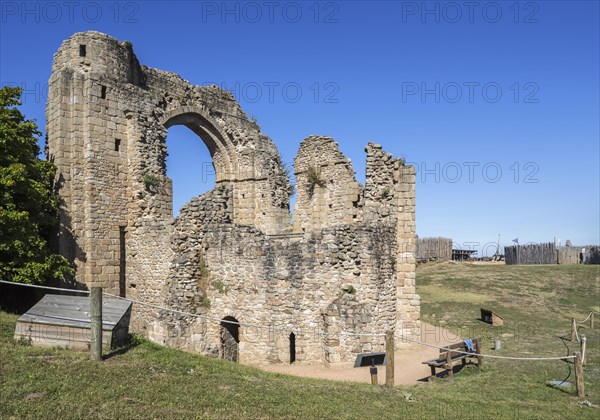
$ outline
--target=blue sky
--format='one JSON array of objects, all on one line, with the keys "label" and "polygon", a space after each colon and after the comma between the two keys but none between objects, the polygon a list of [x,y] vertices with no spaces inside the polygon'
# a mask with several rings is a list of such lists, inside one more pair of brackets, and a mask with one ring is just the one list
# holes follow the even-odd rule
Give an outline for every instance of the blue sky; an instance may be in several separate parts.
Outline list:
[{"label": "blue sky", "polygon": [[[386,150],[417,165],[417,231],[419,235],[452,237],[457,247],[485,249],[501,235],[501,245],[518,237],[521,243],[570,239],[575,244],[600,244],[599,1],[450,2],[268,1],[247,2],[193,1],[0,2],[0,85],[22,85],[26,90],[22,110],[44,129],[44,110],[53,55],[63,40],[78,31],[97,30],[131,43],[142,64],[171,71],[196,84],[216,84],[233,91],[246,112],[257,119],[263,131],[275,141],[286,163],[291,163],[301,140],[312,134],[332,135],[355,166],[358,180],[364,182],[365,146],[370,140],[382,144]],[[203,143],[184,127],[170,128],[168,173],[174,180],[175,208],[213,187],[209,153]]]}]

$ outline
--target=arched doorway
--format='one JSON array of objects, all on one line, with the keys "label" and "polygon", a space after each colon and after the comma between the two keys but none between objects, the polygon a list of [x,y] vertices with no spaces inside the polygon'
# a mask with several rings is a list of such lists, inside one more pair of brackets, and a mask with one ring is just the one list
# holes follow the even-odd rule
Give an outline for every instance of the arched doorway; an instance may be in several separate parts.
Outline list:
[{"label": "arched doorway", "polygon": [[238,362],[239,350],[239,321],[235,318],[231,316],[226,316],[221,322],[220,345],[220,355],[222,359],[234,362]]},{"label": "arched doorway", "polygon": [[290,360],[290,364],[294,363],[296,360],[296,337],[294,333],[292,332],[289,337],[289,346]]}]

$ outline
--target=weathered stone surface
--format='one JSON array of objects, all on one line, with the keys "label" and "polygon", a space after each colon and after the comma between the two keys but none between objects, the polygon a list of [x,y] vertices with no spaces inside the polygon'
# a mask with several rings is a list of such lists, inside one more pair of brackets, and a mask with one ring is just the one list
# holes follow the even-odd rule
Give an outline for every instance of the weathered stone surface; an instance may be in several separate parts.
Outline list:
[{"label": "weathered stone surface", "polygon": [[[58,165],[61,202],[60,252],[75,264],[77,284],[105,287],[108,291],[156,305],[205,316],[200,318],[135,304],[133,326],[155,341],[176,347],[251,363],[289,362],[295,348],[296,362],[338,363],[352,361],[357,352],[382,351],[384,338],[362,334],[382,334],[391,329],[411,335],[418,335],[419,299],[414,290],[415,200],[415,170],[382,150],[380,145],[368,143],[366,186],[357,183],[352,166],[332,138],[312,136],[302,141],[295,162],[297,198],[292,222],[289,210],[290,182],[274,143],[247,117],[231,94],[214,86],[194,86],[173,74],[140,65],[130,44],[96,32],[79,33],[66,40],[55,55],[47,108],[48,157]],[[172,216],[172,182],[166,175],[166,128],[177,124],[189,127],[205,142],[213,158],[216,175],[216,188],[184,205],[177,219]],[[218,320],[233,320],[241,324],[237,334]]]}]

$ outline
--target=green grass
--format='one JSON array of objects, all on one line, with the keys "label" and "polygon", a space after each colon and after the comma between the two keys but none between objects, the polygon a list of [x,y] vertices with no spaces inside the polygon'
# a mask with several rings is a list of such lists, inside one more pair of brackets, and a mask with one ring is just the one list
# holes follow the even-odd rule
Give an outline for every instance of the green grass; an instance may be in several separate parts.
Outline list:
[{"label": "green grass", "polygon": [[[561,390],[546,385],[546,380],[566,378],[569,368],[565,362],[519,362],[488,359],[482,372],[468,368],[456,374],[453,383],[441,379],[435,383],[389,389],[367,385],[305,379],[264,372],[251,368],[158,346],[136,337],[132,347],[100,363],[90,362],[88,354],[57,349],[41,349],[14,342],[12,337],[17,316],[0,311],[0,418],[304,418],[379,418],[486,418],[599,418],[600,378],[599,324],[594,331],[582,330],[588,337],[588,364],[585,368],[586,398],[597,407],[588,407],[579,403],[572,390]],[[597,310],[599,291],[598,266],[482,266],[443,263],[423,265],[417,273],[418,291],[422,297],[422,316],[425,321],[461,331],[466,336],[483,336],[485,353],[508,355],[565,355],[567,349],[556,336],[568,332],[570,315],[582,320],[593,306]],[[501,328],[490,327],[477,320],[480,306],[492,309],[504,316],[505,326]],[[503,347],[499,352],[488,349],[496,337],[502,339]],[[577,349],[569,342],[571,352]]]}]

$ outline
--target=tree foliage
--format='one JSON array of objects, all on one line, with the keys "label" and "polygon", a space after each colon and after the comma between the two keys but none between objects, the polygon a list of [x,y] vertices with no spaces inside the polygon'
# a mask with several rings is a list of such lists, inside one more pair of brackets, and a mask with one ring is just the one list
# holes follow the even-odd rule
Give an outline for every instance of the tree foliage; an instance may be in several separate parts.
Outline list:
[{"label": "tree foliage", "polygon": [[38,158],[40,150],[37,143],[40,133],[34,121],[27,120],[16,106],[20,105],[21,88],[5,87],[0,90],[0,279],[25,283],[41,284],[50,280],[60,279],[65,274],[72,272],[66,259],[49,251],[48,240],[58,223],[58,198],[53,192],[53,183],[56,169],[52,163]]}]

